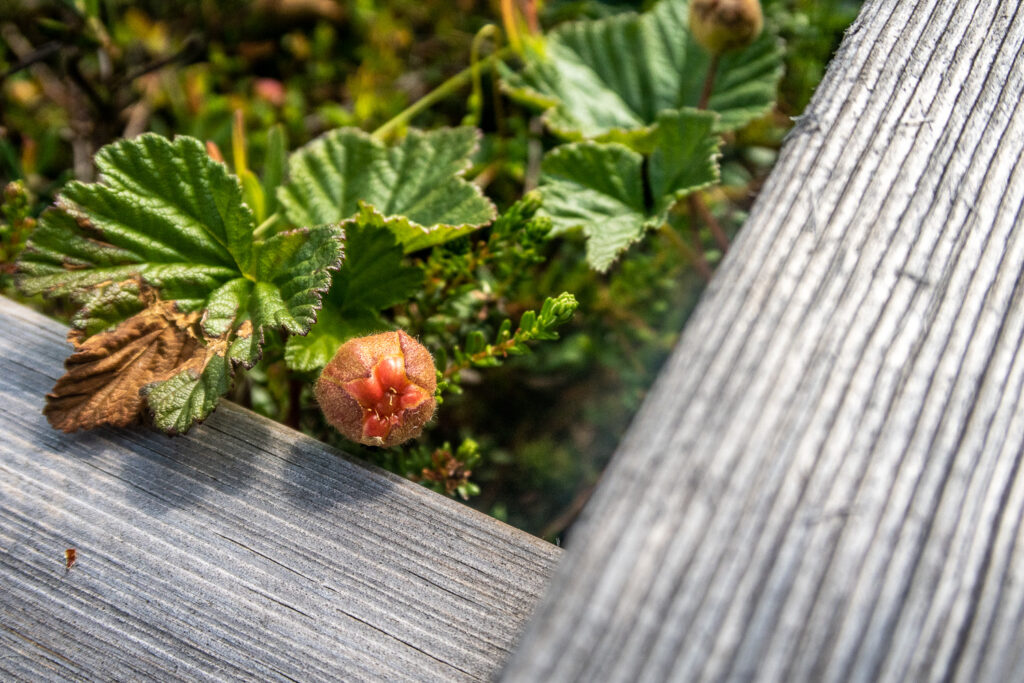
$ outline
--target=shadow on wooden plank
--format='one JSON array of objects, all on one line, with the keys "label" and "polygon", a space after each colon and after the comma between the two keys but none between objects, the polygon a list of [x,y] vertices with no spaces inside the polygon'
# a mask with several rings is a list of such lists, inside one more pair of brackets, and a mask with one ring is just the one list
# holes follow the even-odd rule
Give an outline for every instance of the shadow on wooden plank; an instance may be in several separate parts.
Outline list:
[{"label": "shadow on wooden plank", "polygon": [[[7,300],[0,300],[0,421],[5,437],[0,443],[0,584],[0,641],[15,654],[0,660],[0,671],[30,677],[55,673],[105,678],[240,679],[254,675],[296,678],[481,679],[490,677],[506,655],[559,557],[559,549],[405,480],[347,459],[334,449],[231,404],[223,404],[207,422],[173,439],[143,427],[63,434],[52,429],[41,414],[44,394],[52,387],[67,351],[63,327]],[[65,570],[64,551],[76,548],[77,565]]]}]

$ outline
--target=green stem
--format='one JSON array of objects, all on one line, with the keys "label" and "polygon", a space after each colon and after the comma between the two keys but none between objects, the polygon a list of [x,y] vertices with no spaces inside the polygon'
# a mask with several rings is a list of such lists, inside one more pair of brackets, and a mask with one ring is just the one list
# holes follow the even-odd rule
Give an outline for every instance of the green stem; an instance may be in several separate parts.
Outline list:
[{"label": "green stem", "polygon": [[463,87],[471,81],[475,69],[501,61],[515,53],[511,46],[505,46],[476,64],[472,64],[442,83],[432,91],[411,105],[378,128],[370,135],[377,140],[385,140],[398,129],[407,124],[417,115],[439,101]]},{"label": "green stem", "polygon": [[465,358],[463,361],[452,361],[445,369],[443,373],[443,379],[449,379],[458,372],[470,368],[475,364],[491,357],[508,356],[508,351],[519,343],[523,343],[527,340],[517,340],[516,335],[522,331],[520,327],[509,339],[494,345],[488,345],[485,349]]},{"label": "green stem", "polygon": [[483,105],[482,82],[480,63],[480,53],[484,40],[491,37],[495,42],[496,47],[501,45],[501,31],[495,24],[487,24],[476,33],[471,44],[470,53],[470,63],[473,98],[471,102],[471,111],[469,116],[472,116],[473,125],[479,125]]},{"label": "green stem", "polygon": [[253,233],[253,239],[264,239],[268,234],[272,232],[272,229],[280,218],[279,214],[276,212],[270,215],[260,225],[256,227]]}]

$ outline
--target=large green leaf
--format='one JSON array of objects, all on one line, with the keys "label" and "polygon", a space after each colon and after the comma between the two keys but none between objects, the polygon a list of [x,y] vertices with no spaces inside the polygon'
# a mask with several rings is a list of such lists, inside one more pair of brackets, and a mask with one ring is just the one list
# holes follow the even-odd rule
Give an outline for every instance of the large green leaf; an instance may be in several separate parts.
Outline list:
[{"label": "large green leaf", "polygon": [[[69,183],[53,208],[45,211],[19,263],[21,288],[28,294],[68,295],[83,306],[73,320],[79,340],[120,325],[155,301],[173,302],[175,311],[197,313],[189,319],[166,314],[167,325],[181,325],[184,335],[197,338],[200,351],[182,362],[181,371],[146,388],[158,427],[177,432],[209,414],[230,383],[231,361],[250,366],[259,359],[264,329],[282,328],[293,334],[305,334],[315,320],[322,294],[330,287],[330,270],[339,267],[342,251],[340,229],[327,226],[281,233],[266,240],[254,240],[255,218],[243,200],[241,185],[223,164],[212,160],[199,140],[182,136],[173,141],[152,134],[106,146],[96,157],[100,183]],[[144,303],[143,292],[157,292]]]},{"label": "large green leaf", "polygon": [[[525,69],[517,73],[504,69],[504,86],[514,98],[545,110],[545,122],[556,133],[568,139],[592,139],[622,142],[641,151],[650,151],[649,130],[663,111],[698,106],[711,58],[694,40],[688,28],[688,0],[662,0],[650,12],[640,15],[629,13],[595,21],[580,21],[559,26],[546,37],[541,49],[527,53]],[[719,114],[718,132],[737,129],[768,111],[775,101],[777,84],[783,71],[783,55],[778,38],[766,30],[750,47],[721,56],[708,108]]]},{"label": "large green leaf", "polygon": [[377,224],[349,224],[346,235],[346,261],[335,275],[333,285],[324,299],[323,309],[317,322],[305,337],[294,336],[288,339],[285,354],[286,362],[294,369],[306,371],[320,369],[332,358],[339,346],[350,338],[390,329],[389,325],[378,313],[406,300],[416,292],[424,278],[420,268],[403,265],[403,251],[392,233],[379,221]]},{"label": "large green leaf", "polygon": [[655,152],[650,156],[645,179],[643,155],[619,143],[578,142],[562,145],[545,156],[542,165],[541,189],[544,201],[543,210],[552,220],[554,235],[580,228],[587,239],[587,261],[595,270],[604,271],[632,244],[642,238],[646,231],[665,222],[668,212],[677,201],[688,194],[718,180],[716,160],[719,142],[713,131],[715,116],[708,112],[692,110],[662,113],[654,130]]},{"label": "large green leaf", "polygon": [[542,168],[541,188],[544,199],[544,211],[552,218],[552,233],[556,234],[580,227],[587,238],[587,260],[594,269],[606,271],[620,253],[642,237],[648,222],[644,196],[642,172],[643,156],[618,143],[603,144],[584,142],[562,145],[544,157]]},{"label": "large green leaf", "polygon": [[720,181],[717,160],[721,142],[715,131],[717,117],[705,111],[691,110],[672,111],[659,115],[653,134],[654,149],[649,158],[648,174],[649,194],[654,200],[654,212],[661,215],[680,199],[694,191]]},{"label": "large green leaf", "polygon": [[298,226],[341,222],[368,221],[374,214],[394,232],[406,253],[439,244],[472,231],[492,221],[496,214],[494,206],[477,187],[461,177],[469,165],[468,157],[476,146],[478,133],[473,129],[464,127],[426,132],[412,131],[397,145],[389,147],[358,130],[346,128],[331,131],[294,153],[288,162],[289,181],[278,190],[278,201],[288,222]]}]

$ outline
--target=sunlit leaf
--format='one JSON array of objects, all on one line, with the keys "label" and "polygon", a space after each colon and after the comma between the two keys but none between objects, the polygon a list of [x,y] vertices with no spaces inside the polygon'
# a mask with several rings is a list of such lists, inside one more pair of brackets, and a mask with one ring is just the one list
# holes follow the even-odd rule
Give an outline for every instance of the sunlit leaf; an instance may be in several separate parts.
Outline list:
[{"label": "sunlit leaf", "polygon": [[579,228],[587,238],[587,262],[596,270],[605,271],[629,246],[642,238],[648,229],[655,228],[665,222],[667,212],[681,197],[718,180],[716,160],[719,143],[713,132],[715,116],[708,112],[685,110],[662,114],[654,130],[655,150],[648,162],[647,179],[644,170],[645,156],[619,143],[578,142],[562,145],[545,156],[542,166],[541,190],[544,198],[543,211],[551,218],[555,235]]},{"label": "sunlit leaf", "polygon": [[478,133],[472,128],[442,129],[430,132],[410,131],[406,138],[391,148],[358,130],[344,128],[331,131],[294,153],[288,163],[288,182],[278,190],[277,200],[287,220],[297,226],[355,221],[359,215],[375,215],[394,232],[406,253],[439,244],[477,229],[492,221],[496,214],[494,206],[477,187],[461,177],[469,165],[468,158],[477,144]]},{"label": "sunlit leaf", "polygon": [[[546,110],[544,120],[551,130],[568,139],[592,139],[622,142],[642,152],[652,149],[646,137],[662,112],[698,106],[711,58],[693,39],[688,26],[688,0],[663,0],[644,15],[625,13],[601,20],[573,22],[559,26],[547,36],[540,50],[527,51],[525,67],[519,73],[504,69],[504,87],[515,99]],[[768,30],[748,48],[723,55],[717,69],[708,108],[721,116],[716,129],[721,132],[737,129],[768,111],[775,102],[777,85],[783,73],[783,55],[778,38]]]},{"label": "sunlit leaf", "polygon": [[[184,136],[172,141],[154,134],[108,145],[95,157],[101,180],[97,184],[69,183],[58,199],[57,206],[44,212],[19,263],[19,283],[25,293],[69,296],[82,306],[73,320],[75,341],[89,345],[85,359],[99,353],[104,344],[118,344],[133,339],[134,315],[157,315],[144,300],[143,291],[154,291],[162,309],[169,306],[180,315],[193,314],[188,333],[201,348],[187,362],[177,355],[173,373],[158,380],[146,374],[150,407],[158,405],[156,424],[170,431],[184,431],[192,420],[205,418],[230,383],[231,361],[250,366],[258,360],[265,330],[281,328],[293,334],[305,334],[315,320],[322,293],[330,286],[330,270],[338,267],[342,253],[340,229],[326,226],[281,233],[266,240],[254,239],[255,217],[244,201],[240,182],[223,164],[210,159],[202,142]],[[161,390],[154,381],[187,384],[195,378],[203,390]]]},{"label": "sunlit leaf", "polygon": [[306,336],[289,338],[286,347],[286,360],[291,368],[301,370],[315,370],[325,366],[341,344],[351,338],[391,329],[378,313],[410,298],[422,283],[423,273],[419,268],[403,265],[403,251],[392,233],[381,224],[355,224],[348,226],[346,244],[347,258],[340,270],[335,274],[333,286],[325,298],[319,319]]}]

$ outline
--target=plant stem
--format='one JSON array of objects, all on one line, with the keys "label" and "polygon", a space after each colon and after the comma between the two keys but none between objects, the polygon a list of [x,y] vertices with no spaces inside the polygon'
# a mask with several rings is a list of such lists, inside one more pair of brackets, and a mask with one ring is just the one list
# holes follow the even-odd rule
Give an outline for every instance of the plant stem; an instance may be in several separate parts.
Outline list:
[{"label": "plant stem", "polygon": [[[728,237],[720,224],[711,213],[701,194],[697,192],[689,195],[688,200],[692,219],[698,217],[706,223],[710,230],[715,241],[724,254],[729,248],[730,244]],[[700,98],[696,108],[702,110],[707,109],[712,93],[717,70],[719,65],[719,55],[715,54],[711,58]],[[698,236],[698,250],[703,255]]]},{"label": "plant stem", "polygon": [[719,63],[719,55],[712,55],[703,87],[701,95],[696,108],[702,110],[708,108],[709,103],[712,92],[717,70]]},{"label": "plant stem", "polygon": [[723,252],[727,251],[731,245],[728,237],[721,225],[711,213],[709,208],[699,193],[693,193],[688,197],[691,216],[700,218],[708,227],[716,243]]},{"label": "plant stem", "polygon": [[[458,372],[472,367],[474,363],[482,361],[487,358],[500,356],[505,357],[508,355],[508,350],[516,346],[517,342],[516,336],[514,333],[512,337],[503,342],[488,347],[483,350],[468,357],[463,362],[453,361],[444,369],[443,378],[449,379]],[[516,333],[522,331],[517,328]]]},{"label": "plant stem", "polygon": [[712,271],[710,265],[707,261],[702,249],[694,249],[682,238],[668,222],[664,222],[661,227],[661,232],[673,243],[684,258],[693,263],[694,267],[703,279],[709,282],[712,277]]},{"label": "plant stem", "polygon": [[402,126],[408,124],[415,116],[464,86],[471,80],[475,70],[502,60],[513,54],[514,50],[509,46],[505,46],[476,64],[472,64],[442,83],[436,88],[375,130],[371,135],[378,140],[385,140]]},{"label": "plant stem", "polygon": [[515,14],[512,0],[500,0],[502,19],[510,44],[516,52],[521,52],[521,43]]},{"label": "plant stem", "polygon": [[551,538],[562,534],[578,517],[587,502],[588,502],[597,486],[597,481],[579,491],[567,508],[545,526],[539,534],[541,538]]},{"label": "plant stem", "polygon": [[266,218],[260,225],[256,227],[253,233],[253,239],[264,239],[267,235],[271,233],[273,227],[278,221],[280,217],[276,211]]}]

